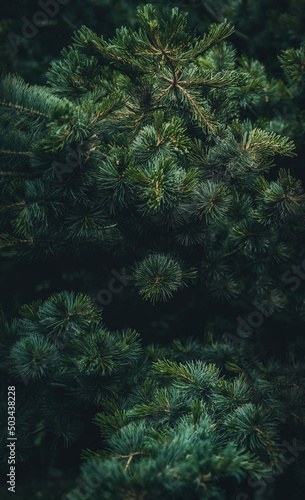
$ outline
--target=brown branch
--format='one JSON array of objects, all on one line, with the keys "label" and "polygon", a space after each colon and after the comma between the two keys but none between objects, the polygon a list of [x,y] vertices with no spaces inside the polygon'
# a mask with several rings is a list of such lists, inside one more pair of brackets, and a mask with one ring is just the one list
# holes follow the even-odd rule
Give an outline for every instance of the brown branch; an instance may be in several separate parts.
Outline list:
[{"label": "brown branch", "polygon": [[5,107],[16,109],[17,111],[21,111],[27,113],[33,114],[39,116],[40,116],[49,120],[51,120],[51,118],[47,115],[43,113],[27,108],[3,101],[0,101],[0,106]]},{"label": "brown branch", "polygon": [[12,151],[4,150],[0,150],[0,153],[3,154],[20,155],[30,155],[30,152],[26,151],[27,152],[19,151]]},{"label": "brown branch", "polygon": [[5,211],[6,209],[14,207],[19,206],[25,205],[25,201],[23,201],[23,202],[11,204],[12,205],[6,205],[4,208]]},{"label": "brown branch", "polygon": [[[170,85],[165,89],[161,92],[161,94],[157,97],[153,103],[154,105],[165,95],[173,88],[173,82],[171,82],[171,85]],[[163,77],[164,79],[166,78],[164,77]]]},{"label": "brown branch", "polygon": [[202,120],[205,124],[207,128],[213,130],[211,131],[215,131],[215,126],[208,122],[206,118],[202,112],[200,108],[195,101],[191,96],[184,88],[179,85],[177,85],[177,87],[185,96],[189,102],[193,107],[196,111]]},{"label": "brown branch", "polygon": [[127,471],[131,462],[131,461],[133,457],[133,455],[130,455],[126,464],[124,468],[125,471]]}]

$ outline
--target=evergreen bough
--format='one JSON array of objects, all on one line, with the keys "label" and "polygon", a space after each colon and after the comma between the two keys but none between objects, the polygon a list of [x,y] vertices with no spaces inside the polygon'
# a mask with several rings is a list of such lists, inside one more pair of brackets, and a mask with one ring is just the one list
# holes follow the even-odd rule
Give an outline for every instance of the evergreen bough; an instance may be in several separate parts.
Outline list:
[{"label": "evergreen bough", "polygon": [[[101,313],[93,307],[90,297],[70,292],[61,292],[51,296],[44,303],[36,302],[22,307],[18,319],[8,322],[2,317],[1,364],[7,374],[10,385],[15,385],[18,396],[17,418],[18,438],[16,445],[17,463],[30,459],[37,433],[41,433],[42,446],[70,445],[86,431],[91,417],[100,428],[102,437],[102,449],[84,450],[82,455],[86,462],[82,469],[85,485],[93,470],[100,478],[90,498],[154,498],[161,495],[165,498],[224,498],[227,486],[238,493],[238,482],[250,476],[262,485],[289,463],[283,454],[287,440],[296,439],[298,449],[303,450],[302,431],[305,423],[304,404],[304,362],[290,351],[284,361],[267,358],[252,340],[244,344],[234,344],[218,339],[211,331],[202,339],[174,340],[167,348],[152,344],[144,346],[135,331],[109,332],[101,319]],[[77,490],[66,495],[70,499],[77,499],[79,494]],[[6,451],[3,444],[2,468],[6,467]],[[5,416],[7,406],[3,401],[2,410]],[[1,436],[2,445],[6,440],[5,431]]]},{"label": "evergreen bough", "polygon": [[[1,134],[1,246],[5,255],[34,259],[65,253],[83,256],[101,250],[118,254],[123,264],[128,263],[127,282],[134,285],[141,297],[153,303],[166,300],[186,285],[217,299],[262,300],[270,309],[287,311],[292,305],[303,319],[305,302],[303,294],[279,293],[280,278],[288,263],[304,260],[304,217],[305,197],[301,182],[286,168],[275,169],[275,158],[294,156],[294,143],[282,134],[286,123],[259,116],[266,102],[277,102],[285,87],[283,82],[268,78],[263,65],[244,56],[237,60],[235,48],[225,40],[234,32],[227,20],[212,26],[203,38],[188,28],[186,15],[173,8],[166,21],[160,20],[153,5],[138,8],[139,31],[121,27],[109,42],[85,27],[74,34],[74,45],[62,51],[62,60],[52,63],[48,75],[48,87],[29,86],[17,75],[4,75],[0,84]],[[22,306],[19,318],[9,323],[2,319],[1,367],[20,391],[17,454],[19,462],[30,458],[37,432],[47,442],[70,444],[88,430],[88,415],[94,417],[102,433],[101,450],[93,442],[83,453],[82,476],[94,499],[206,498],[211,499],[235,498],[239,491],[236,482],[248,477],[263,483],[283,471],[287,464],[283,456],[287,440],[296,439],[299,449],[304,450],[304,361],[299,354],[300,341],[287,349],[286,359],[269,358],[257,339],[231,343],[209,330],[203,339],[175,340],[170,346],[142,345],[136,331],[109,332],[88,295],[61,292],[44,301]],[[284,51],[279,58],[293,92],[302,100],[304,47]],[[90,473],[98,472],[99,484],[92,489]],[[76,489],[66,496],[71,500],[80,498]]]},{"label": "evergreen bough", "polygon": [[[1,231],[1,245],[6,253],[34,258],[65,252],[83,252],[101,249],[123,255],[131,264],[129,277],[143,297],[151,301],[164,300],[195,278],[203,289],[222,299],[237,297],[246,290],[255,296],[268,295],[277,282],[281,262],[303,254],[301,240],[304,234],[304,195],[301,183],[286,169],[281,168],[277,177],[265,178],[278,155],[293,156],[295,145],[285,137],[261,128],[250,118],[252,108],[276,92],[268,85],[264,68],[260,63],[243,58],[238,61],[234,47],[224,40],[234,31],[227,21],[212,26],[203,38],[188,29],[186,15],[173,8],[167,21],[160,20],[151,4],[137,10],[141,26],[138,31],[120,28],[113,39],[106,41],[85,27],[75,34],[74,45],[63,51],[63,60],[52,63],[48,75],[49,87],[28,86],[18,77],[7,75],[1,80],[0,101],[2,115],[1,182],[3,195]],[[245,268],[252,277],[251,287],[244,279]],[[111,70],[104,65],[110,61]]]}]

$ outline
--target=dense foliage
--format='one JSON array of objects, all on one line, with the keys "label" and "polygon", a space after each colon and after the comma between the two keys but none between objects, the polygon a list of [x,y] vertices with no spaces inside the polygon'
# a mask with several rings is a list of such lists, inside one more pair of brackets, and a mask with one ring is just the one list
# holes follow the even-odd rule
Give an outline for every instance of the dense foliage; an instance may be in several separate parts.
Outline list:
[{"label": "dense foliage", "polygon": [[[226,298],[238,296],[246,289],[251,293],[269,298],[280,268],[280,262],[300,255],[304,228],[304,195],[300,181],[295,180],[287,170],[282,169],[273,181],[263,176],[274,166],[273,156],[280,155],[292,156],[294,147],[288,139],[258,127],[256,121],[250,120],[247,111],[273,93],[272,83],[268,84],[262,65],[244,58],[237,65],[234,47],[224,41],[233,31],[229,24],[212,25],[208,34],[201,38],[187,29],[186,16],[174,8],[168,26],[158,20],[152,7],[148,6],[138,12],[143,27],[137,32],[123,28],[118,30],[115,38],[107,42],[85,27],[75,35],[75,46],[63,51],[64,60],[51,65],[49,73],[50,88],[27,87],[19,78],[8,76],[1,81],[3,156],[2,187],[3,191],[2,246],[12,253],[37,257],[59,252],[99,248],[137,258],[128,276],[144,298],[152,301],[165,300],[190,280],[198,279],[215,297]],[[99,62],[100,58],[109,59],[116,69],[109,74]],[[252,287],[244,277],[244,269],[252,279]],[[88,56],[79,51],[79,47],[92,54]]]},{"label": "dense foliage", "polygon": [[[303,110],[305,53],[298,17],[285,13],[296,47],[276,44],[279,36],[271,4],[260,38],[254,35],[262,2],[209,2],[189,5],[189,18],[176,7],[167,12],[147,4],[131,14],[129,27],[120,27],[108,38],[83,25],[74,33],[73,44],[62,50],[61,58],[51,61],[44,85],[28,85],[20,75],[4,72],[0,84],[0,187],[1,193],[0,246],[6,268],[17,261],[26,291],[30,283],[25,269],[38,269],[38,280],[13,321],[2,317],[0,342],[2,379],[17,387],[17,463],[20,468],[46,460],[51,468],[67,445],[85,461],[76,488],[65,487],[66,499],[118,499],[187,498],[249,500],[259,486],[259,499],[278,498],[287,474],[294,485],[293,500],[299,500],[304,484],[304,414],[304,342],[301,336],[305,317],[305,254],[304,250],[305,204],[301,167],[305,125]],[[100,268],[99,261],[116,258],[109,283],[96,295],[95,284]],[[89,1],[88,24],[100,31],[93,13],[109,9],[108,2]],[[262,54],[268,35],[272,41],[265,65],[250,56]],[[3,474],[7,470],[6,429],[1,435]],[[70,11],[75,23],[79,24],[81,2],[76,2]],[[68,269],[55,281],[50,264]],[[196,16],[204,11],[216,24],[206,17],[204,34]],[[57,30],[66,19],[64,13],[53,19]],[[121,19],[129,12],[124,2],[119,2]],[[1,407],[1,421],[6,418],[6,400]],[[241,15],[249,12],[248,32]],[[238,48],[248,45],[247,55],[241,55]],[[60,291],[66,287],[83,293]],[[42,283],[41,270],[48,279]]]},{"label": "dense foliage", "polygon": [[[18,394],[17,419],[18,438],[16,451],[17,463],[29,460],[35,446],[35,435],[39,432],[43,446],[68,445],[83,434],[100,405],[103,410],[94,417],[102,432],[102,449],[84,451],[83,456],[89,463],[83,467],[84,482],[90,490],[90,473],[98,474],[99,481],[90,498],[129,498],[138,495],[151,499],[160,494],[165,498],[223,498],[227,489],[237,492],[236,481],[249,476],[261,486],[268,484],[268,478],[282,472],[290,462],[284,454],[292,435],[297,444],[297,450],[304,450],[299,441],[304,425],[304,364],[290,353],[284,361],[268,359],[252,340],[245,343],[220,340],[210,332],[203,341],[190,338],[184,341],[176,339],[166,348],[153,344],[143,347],[135,331],[109,332],[101,320],[101,313],[93,308],[89,297],[65,292],[51,296],[45,303],[35,303],[21,307],[20,318],[8,323],[3,318],[1,345],[2,359],[10,385],[16,385]],[[5,434],[2,434],[2,468],[6,467]],[[67,497],[78,499],[78,489]],[[6,402],[2,403],[2,416],[6,415]],[[96,448],[97,434],[93,435],[92,445]]]}]

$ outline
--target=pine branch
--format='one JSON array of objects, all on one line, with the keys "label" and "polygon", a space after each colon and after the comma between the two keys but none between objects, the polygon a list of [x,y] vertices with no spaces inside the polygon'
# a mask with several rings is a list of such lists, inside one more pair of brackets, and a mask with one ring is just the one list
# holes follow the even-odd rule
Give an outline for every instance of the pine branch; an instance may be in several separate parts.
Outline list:
[{"label": "pine branch", "polygon": [[37,111],[32,109],[27,108],[22,106],[16,105],[12,103],[3,101],[0,101],[0,106],[4,107],[11,108],[19,112],[32,114],[37,116],[45,118],[49,120],[51,120],[51,119],[48,115]]}]

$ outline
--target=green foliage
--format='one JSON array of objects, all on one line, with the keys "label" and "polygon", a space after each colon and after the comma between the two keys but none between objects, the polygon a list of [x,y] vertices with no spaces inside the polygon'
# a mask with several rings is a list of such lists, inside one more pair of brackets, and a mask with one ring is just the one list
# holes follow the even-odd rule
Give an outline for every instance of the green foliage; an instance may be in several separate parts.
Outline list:
[{"label": "green foliage", "polygon": [[194,279],[196,276],[196,270],[192,269],[184,271],[178,261],[165,255],[155,254],[156,255],[151,255],[138,264],[134,272],[135,285],[139,290],[140,295],[154,303],[155,301],[161,299],[166,300],[173,295],[172,293],[185,285],[185,279]]},{"label": "green foliage", "polygon": [[[270,360],[250,339],[246,345],[218,340],[211,332],[204,341],[197,339],[175,340],[167,347],[161,348],[153,343],[142,348],[139,335],[130,329],[122,332],[110,332],[101,321],[101,313],[94,308],[89,297],[81,294],[62,292],[51,296],[46,301],[25,305],[20,309],[20,317],[9,323],[2,316],[1,366],[18,393],[17,425],[18,429],[17,463],[29,460],[35,448],[35,435],[40,432],[43,447],[51,440],[52,446],[69,446],[84,434],[91,416],[101,431],[102,449],[84,449],[82,456],[88,462],[81,468],[85,484],[94,469],[98,475],[99,483],[92,493],[93,498],[124,498],[127,494],[141,494],[145,499],[161,493],[168,499],[175,490],[175,498],[190,497],[225,498],[226,479],[237,492],[237,482],[250,475],[262,484],[282,467],[283,441],[293,435],[299,435],[305,423],[303,388],[304,363],[289,352],[283,361]],[[72,491],[67,496],[72,499],[78,493]],[[4,452],[2,467],[6,468],[6,456]],[[5,441],[7,433],[3,433],[0,440]],[[7,411],[4,403],[1,411]],[[302,447],[302,439],[297,446]]]},{"label": "green foliage", "polygon": [[[87,296],[70,292],[62,292],[49,297],[44,303],[38,302],[23,306],[20,311],[20,317],[9,323],[3,317],[3,326],[1,334],[1,366],[9,380],[9,385],[15,385],[18,396],[18,407],[16,411],[16,425],[18,429],[17,456],[18,462],[26,459],[29,455],[28,451],[35,447],[34,436],[39,428],[43,430],[45,439],[51,437],[53,445],[57,443],[69,445],[81,436],[85,429],[88,416],[107,395],[122,395],[136,374],[136,368],[141,360],[142,349],[136,332],[129,330],[110,333],[101,321],[101,314],[92,304],[91,299]],[[6,450],[3,445],[1,469],[7,466]],[[1,433],[2,445],[6,439],[6,432]],[[7,410],[4,399],[1,412]],[[121,379],[125,373],[125,390]]]},{"label": "green foliage", "polygon": [[[73,46],[63,50],[62,61],[52,63],[48,75],[50,87],[30,87],[16,77],[4,76],[1,89],[4,147],[0,152],[4,160],[1,181],[3,197],[1,230],[3,234],[1,244],[5,254],[34,258],[69,252],[81,254],[92,249],[114,252],[134,262],[130,267],[131,280],[142,297],[153,302],[167,299],[186,284],[198,284],[216,297],[224,300],[241,295],[246,287],[243,277],[244,269],[256,275],[258,267],[272,282],[282,270],[276,267],[272,256],[276,247],[279,261],[302,254],[304,196],[300,185],[294,197],[282,189],[283,203],[278,199],[278,207],[291,205],[286,211],[272,207],[256,186],[275,166],[274,157],[294,155],[294,144],[287,138],[259,127],[252,117],[255,107],[260,110],[267,96],[273,100],[275,93],[262,64],[244,57],[237,61],[235,49],[225,40],[234,32],[230,23],[212,24],[204,37],[188,27],[187,15],[174,8],[163,21],[153,5],[138,8],[139,29],[119,28],[112,39],[106,40],[85,26],[75,33]],[[250,291],[253,295],[261,293],[254,280]],[[294,232],[294,248],[285,244]],[[272,181],[272,190],[281,183],[279,179]],[[249,210],[241,210],[240,193],[244,204]],[[214,260],[221,264],[215,273]]]},{"label": "green foliage", "polygon": [[[23,262],[63,256],[77,258],[86,267],[92,256],[98,263],[93,273],[98,276],[101,259],[116,253],[120,265],[128,268],[123,284],[133,286],[132,293],[118,299],[118,307],[109,310],[109,320],[124,324],[123,331],[109,331],[93,301],[93,288],[86,268],[68,276],[69,284],[81,273],[84,279],[76,288],[92,295],[64,291],[22,306],[17,317],[9,322],[0,316],[1,373],[16,389],[17,465],[51,460],[50,465],[62,455],[62,446],[73,446],[70,457],[83,448],[82,483],[93,499],[238,499],[245,480],[247,489],[275,482],[271,495],[278,497],[284,481],[281,476],[289,462],[284,457],[291,444],[304,451],[304,343],[298,334],[305,315],[302,263],[304,269],[305,196],[298,169],[301,164],[304,133],[304,38],[301,32],[302,15],[292,12],[293,6],[285,2],[243,1],[189,3],[189,17],[177,8],[145,4],[130,14],[124,1],[76,0],[70,8],[74,24],[74,43],[61,51],[61,58],[52,62],[41,86],[26,84],[10,64],[0,83],[1,195],[0,246],[5,257],[17,257]],[[304,457],[294,452],[289,474],[295,500],[303,486]],[[40,44],[38,36],[19,50],[33,58]],[[150,339],[125,325],[138,324],[142,312]],[[6,429],[1,435],[3,474],[7,466]],[[113,9],[108,27],[98,21],[98,13]],[[64,9],[50,24],[59,29],[66,20]],[[0,39],[6,26],[14,26],[14,17],[0,22]],[[165,336],[174,337],[179,326],[185,338],[166,342]],[[78,486],[65,497],[74,500],[81,495]],[[126,315],[130,304],[137,311],[136,318]],[[6,403],[1,404],[1,421],[6,421]],[[128,16],[128,26],[110,30],[124,22]],[[249,338],[245,339],[240,330],[247,327]],[[157,334],[163,345],[151,342]],[[281,65],[286,82],[279,79]],[[238,322],[237,337],[231,333]],[[199,338],[189,337],[193,330]]]},{"label": "green foliage", "polygon": [[280,62],[287,78],[301,84],[303,87],[304,83],[304,78],[305,56],[305,49],[304,44],[298,49],[294,49],[292,48],[282,52],[282,54],[279,58]]},{"label": "green foliage", "polygon": [[[257,480],[257,484],[262,485],[282,467],[283,438],[291,425],[298,427],[304,415],[303,392],[296,380],[298,376],[304,377],[304,367],[296,374],[295,367],[280,363],[267,363],[259,356],[254,356],[253,345],[246,349],[219,342],[204,343],[193,340],[196,345],[196,354],[189,352],[186,362],[173,361],[185,355],[188,347],[176,339],[167,350],[167,358],[152,363],[151,370],[141,379],[124,401],[106,400],[102,402],[103,409],[94,419],[106,441],[102,450],[85,450],[82,455],[86,462],[82,467],[82,481],[91,491],[92,498],[124,498],[128,495],[149,499],[161,494],[165,498],[226,498],[224,478],[232,480],[233,492],[238,493],[236,478],[239,482],[248,475]],[[94,472],[99,479],[90,489],[90,478]],[[68,494],[69,499],[77,498],[77,489]],[[298,406],[297,414],[291,409],[292,400]],[[223,364],[221,352],[226,352],[227,362]],[[291,385],[298,386],[297,395]],[[238,363],[238,373],[232,367]],[[292,413],[296,419],[293,424],[291,418]],[[152,347],[148,347],[146,351],[151,353]],[[176,353],[179,346],[181,354]]]}]

